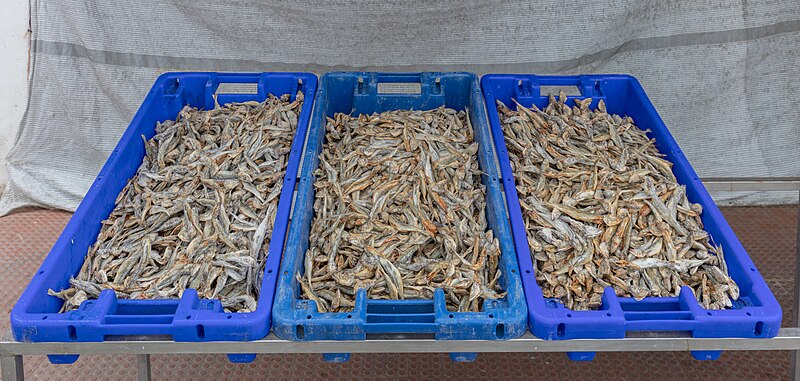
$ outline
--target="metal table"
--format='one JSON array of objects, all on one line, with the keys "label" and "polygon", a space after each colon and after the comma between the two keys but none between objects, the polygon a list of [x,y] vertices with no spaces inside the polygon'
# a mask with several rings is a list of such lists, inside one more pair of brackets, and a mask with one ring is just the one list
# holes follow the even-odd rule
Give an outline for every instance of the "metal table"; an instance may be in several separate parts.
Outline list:
[{"label": "metal table", "polygon": [[[424,353],[473,352],[477,353],[496,352],[603,352],[682,351],[788,350],[795,351],[792,363],[793,378],[800,381],[800,374],[797,367],[800,362],[800,287],[800,212],[798,222],[795,290],[793,328],[781,328],[777,337],[770,339],[710,338],[693,338],[684,333],[636,332],[623,339],[582,339],[558,341],[550,341],[537,338],[528,333],[519,338],[505,341],[440,341],[429,339],[394,338],[390,339],[370,339],[363,341],[333,341],[293,342],[280,339],[271,334],[264,339],[250,342],[184,342],[141,340],[112,341],[96,343],[84,342],[22,343],[14,341],[8,332],[0,342],[0,363],[3,380],[20,380],[24,379],[23,364],[23,355],[72,354],[128,354],[137,355],[139,380],[150,380],[150,354],[225,354],[328,353]],[[709,191],[800,191],[800,178],[744,178],[730,179],[707,178],[703,181]]]}]

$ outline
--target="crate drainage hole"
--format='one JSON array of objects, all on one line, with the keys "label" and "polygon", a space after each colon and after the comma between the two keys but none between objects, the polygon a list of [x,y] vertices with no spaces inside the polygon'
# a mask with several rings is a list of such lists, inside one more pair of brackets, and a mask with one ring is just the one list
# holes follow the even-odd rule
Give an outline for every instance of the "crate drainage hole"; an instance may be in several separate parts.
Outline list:
[{"label": "crate drainage hole", "polygon": [[349,319],[352,318],[352,315],[347,315],[348,320]]},{"label": "crate drainage hole", "polygon": [[503,339],[505,334],[505,325],[503,324],[497,324],[495,334],[497,339]]},{"label": "crate drainage hole", "polygon": [[232,315],[227,315],[226,318],[228,319],[232,319]]},{"label": "crate drainage hole", "polygon": [[68,325],[68,334],[70,339],[74,341],[75,340],[77,340],[77,334],[75,326],[70,325],[69,327]]},{"label": "crate drainage hole", "polygon": [[764,326],[763,322],[759,322],[761,321],[757,322],[755,326],[754,333],[756,336],[760,336],[763,332],[763,326]]},{"label": "crate drainage hole", "polygon": [[304,339],[304,326],[300,325],[297,325],[296,328],[296,334],[297,338],[301,340]]},{"label": "crate drainage hole", "polygon": [[204,326],[202,325],[197,325],[196,328],[197,333],[197,337],[200,339],[205,339],[205,333]]},{"label": "crate drainage hole", "polygon": [[557,327],[557,336],[560,337],[564,337],[565,333],[565,325],[564,323],[560,323]]}]

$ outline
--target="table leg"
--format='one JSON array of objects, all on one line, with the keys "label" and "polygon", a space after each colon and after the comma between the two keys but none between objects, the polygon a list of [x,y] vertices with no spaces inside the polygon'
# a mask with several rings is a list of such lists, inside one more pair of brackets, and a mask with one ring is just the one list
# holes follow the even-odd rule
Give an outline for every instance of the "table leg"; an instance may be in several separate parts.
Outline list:
[{"label": "table leg", "polygon": [[20,355],[13,356],[3,356],[0,360],[0,366],[2,369],[2,380],[7,381],[20,381],[24,380],[24,376],[23,357]]},{"label": "table leg", "polygon": [[141,354],[137,355],[138,381],[151,381],[150,354]]},{"label": "table leg", "polygon": [[[794,286],[793,313],[793,326],[798,327],[800,323],[800,196],[799,194],[798,205],[798,214],[797,237],[796,247],[797,251],[795,261],[796,261],[795,280]],[[798,372],[798,364],[800,364],[800,351],[794,351],[791,364],[792,379],[796,381],[800,381],[800,372]]]}]

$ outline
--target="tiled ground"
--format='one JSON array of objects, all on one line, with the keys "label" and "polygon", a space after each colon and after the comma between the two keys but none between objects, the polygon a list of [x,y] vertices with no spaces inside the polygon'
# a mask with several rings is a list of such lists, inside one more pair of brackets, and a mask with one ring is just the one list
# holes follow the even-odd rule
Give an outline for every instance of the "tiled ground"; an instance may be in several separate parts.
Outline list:
[{"label": "tiled ground", "polygon": [[[707,362],[696,361],[686,352],[657,353],[599,353],[593,362],[582,363],[569,361],[564,354],[481,354],[475,363],[452,363],[446,354],[381,354],[353,355],[351,361],[343,364],[324,363],[319,355],[261,355],[251,364],[230,364],[224,355],[197,355],[151,356],[153,378],[175,380],[210,379],[398,379],[414,378],[568,380],[596,379],[633,380],[755,380],[788,379],[790,352],[726,352],[719,361]],[[782,304],[784,311],[784,326],[791,324],[790,303],[794,279],[796,244],[797,210],[795,206],[776,207],[730,208],[722,210]],[[21,291],[37,268],[69,218],[70,213],[42,210],[29,210],[0,218],[0,331],[8,330],[8,314]],[[83,356],[73,365],[50,365],[44,356],[25,357],[25,370],[27,379],[78,379],[83,380],[132,379],[136,377],[135,358],[131,356],[106,355],[102,356]]]}]

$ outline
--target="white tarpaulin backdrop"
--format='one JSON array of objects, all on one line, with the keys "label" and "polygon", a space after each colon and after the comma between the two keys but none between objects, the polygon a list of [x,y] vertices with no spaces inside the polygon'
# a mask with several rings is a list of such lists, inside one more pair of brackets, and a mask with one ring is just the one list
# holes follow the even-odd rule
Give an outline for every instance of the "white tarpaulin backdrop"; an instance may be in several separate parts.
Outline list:
[{"label": "white tarpaulin backdrop", "polygon": [[[48,1],[32,0],[32,69],[29,104],[17,140],[7,159],[10,181],[0,203],[0,215],[20,206],[35,205],[74,210],[120,137],[157,75],[165,71],[184,70],[223,71],[312,71],[318,74],[333,70],[416,71],[471,71],[477,73],[631,73],[640,81],[697,172],[703,177],[800,176],[800,1],[638,0],[592,1],[482,1],[442,0],[417,3],[387,0],[321,1],[167,1],[77,0]],[[718,200],[733,200],[740,203],[787,202],[797,198],[796,194],[737,193],[716,195]]]}]

